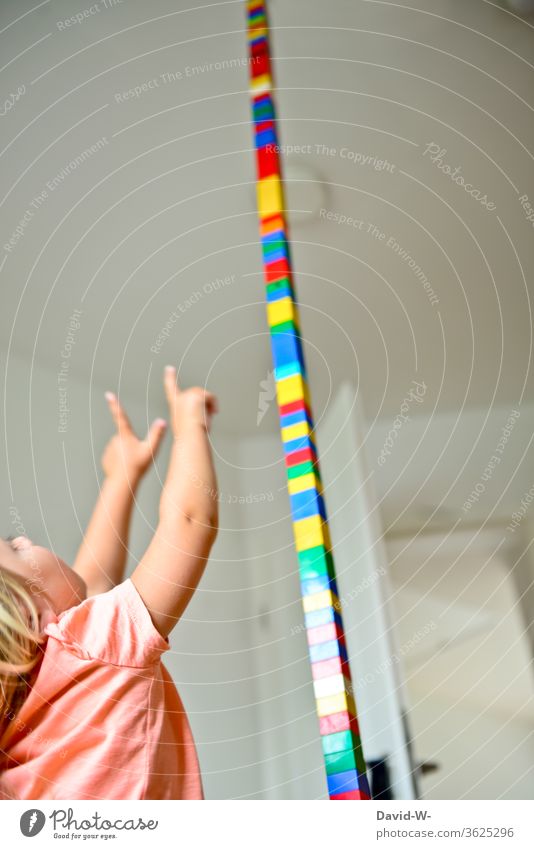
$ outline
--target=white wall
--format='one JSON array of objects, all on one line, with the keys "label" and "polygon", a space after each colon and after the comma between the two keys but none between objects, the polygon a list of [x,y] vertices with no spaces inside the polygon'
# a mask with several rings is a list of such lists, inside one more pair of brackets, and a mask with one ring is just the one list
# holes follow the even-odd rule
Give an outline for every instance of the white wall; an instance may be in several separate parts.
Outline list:
[{"label": "white wall", "polygon": [[419,779],[423,799],[531,799],[533,790],[534,737],[531,723],[478,712],[462,704],[454,704],[449,701],[425,697],[418,701],[414,699],[411,715],[414,725],[418,730],[416,743],[418,754],[425,760],[434,761],[440,765],[440,770]]},{"label": "white wall", "polygon": [[243,481],[250,480],[251,486],[243,485],[243,490],[258,489],[272,493],[273,499],[256,510],[250,506],[245,510],[243,523],[249,532],[245,534],[246,549],[251,590],[252,641],[255,646],[254,663],[259,731],[258,742],[261,760],[258,766],[258,779],[261,783],[261,798],[300,799],[327,798],[327,790],[303,619],[298,572],[298,561],[295,553],[284,459],[279,435],[263,435],[240,442]]},{"label": "white wall", "polygon": [[460,530],[448,537],[441,533],[416,539],[391,540],[388,546],[394,589],[395,621],[401,644],[400,658],[410,698],[410,715],[416,759],[438,763],[440,770],[420,779],[423,798],[532,798],[534,794],[534,700],[532,660],[512,575],[513,563],[501,550],[495,550],[503,531],[485,529],[476,535]]}]

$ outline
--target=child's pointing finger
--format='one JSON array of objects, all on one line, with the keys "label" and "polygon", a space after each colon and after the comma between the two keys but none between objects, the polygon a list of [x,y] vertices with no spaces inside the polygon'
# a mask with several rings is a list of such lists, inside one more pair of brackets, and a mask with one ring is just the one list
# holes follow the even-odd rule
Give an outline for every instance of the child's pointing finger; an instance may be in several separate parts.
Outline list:
[{"label": "child's pointing finger", "polygon": [[132,428],[130,422],[126,413],[120,404],[115,394],[111,392],[106,392],[105,395],[113,420],[119,432],[126,430],[132,433]]},{"label": "child's pointing finger", "polygon": [[170,404],[171,401],[180,390],[178,385],[176,368],[171,365],[166,365],[164,372],[164,386],[167,398]]}]

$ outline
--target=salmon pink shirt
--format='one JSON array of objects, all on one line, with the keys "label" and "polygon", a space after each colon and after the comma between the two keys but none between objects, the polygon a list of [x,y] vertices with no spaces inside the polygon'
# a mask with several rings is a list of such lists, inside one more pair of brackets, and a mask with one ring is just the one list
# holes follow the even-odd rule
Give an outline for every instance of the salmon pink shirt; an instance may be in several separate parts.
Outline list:
[{"label": "salmon pink shirt", "polygon": [[42,661],[28,697],[0,741],[0,797],[19,799],[109,800],[132,799],[202,799],[203,795],[197,755],[188,720],[176,688],[161,661],[161,654],[169,649],[169,642],[160,635],[132,581],[128,579],[108,592],[94,596],[61,614],[44,630],[48,637]]}]

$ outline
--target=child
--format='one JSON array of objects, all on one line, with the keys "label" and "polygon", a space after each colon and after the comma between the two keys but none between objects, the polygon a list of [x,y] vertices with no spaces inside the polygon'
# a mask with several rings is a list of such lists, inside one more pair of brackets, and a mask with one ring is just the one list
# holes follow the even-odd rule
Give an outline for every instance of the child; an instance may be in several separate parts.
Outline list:
[{"label": "child", "polygon": [[165,421],[156,420],[144,441],[137,439],[115,395],[106,394],[118,431],[106,448],[102,461],[105,478],[88,530],[72,569],[52,553],[22,537],[0,544],[0,796],[9,799],[203,799],[198,761],[187,717],[171,678],[160,660],[169,645],[167,637],[184,611],[202,575],[218,530],[218,507],[215,475],[208,437],[212,415],[218,411],[216,397],[200,388],[179,391],[174,367],[166,367],[164,381],[174,439],[169,468],[160,501],[159,521],[150,545],[129,579],[123,580],[130,518],[137,485],[150,465],[165,432]]}]

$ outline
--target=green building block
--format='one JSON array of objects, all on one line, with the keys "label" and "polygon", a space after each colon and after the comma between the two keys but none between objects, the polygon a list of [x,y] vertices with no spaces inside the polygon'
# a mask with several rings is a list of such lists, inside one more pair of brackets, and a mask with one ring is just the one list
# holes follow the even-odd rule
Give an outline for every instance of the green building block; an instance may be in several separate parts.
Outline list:
[{"label": "green building block", "polygon": [[352,748],[343,751],[325,755],[325,762],[327,775],[330,775],[350,770],[357,769],[356,757]]},{"label": "green building block", "polygon": [[323,751],[325,755],[328,755],[349,750],[353,748],[353,740],[351,731],[347,729],[347,730],[326,735],[321,738],[322,740]]},{"label": "green building block", "polygon": [[324,546],[314,546],[314,547],[298,553],[300,575],[302,580],[309,580],[324,575],[328,575],[331,579],[335,579],[335,574],[333,561],[331,553],[327,551]]}]

